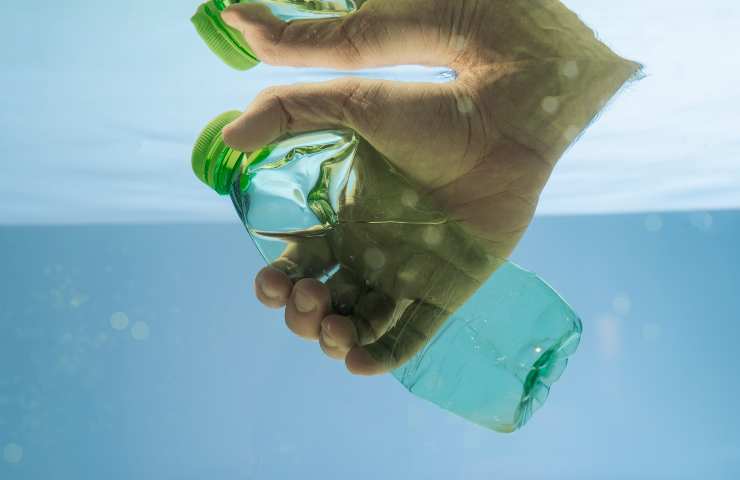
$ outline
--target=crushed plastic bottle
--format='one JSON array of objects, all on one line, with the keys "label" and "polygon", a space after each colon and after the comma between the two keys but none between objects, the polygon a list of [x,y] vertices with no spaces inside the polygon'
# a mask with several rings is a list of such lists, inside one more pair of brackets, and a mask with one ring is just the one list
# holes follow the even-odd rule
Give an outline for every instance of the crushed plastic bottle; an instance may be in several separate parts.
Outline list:
[{"label": "crushed plastic bottle", "polygon": [[274,15],[284,21],[289,21],[299,19],[315,19],[336,17],[348,14],[356,10],[356,6],[354,0],[211,0],[201,5],[191,20],[199,34],[212,51],[231,67],[241,70],[246,70],[257,65],[260,61],[249,46],[244,40],[240,32],[225,24],[221,18],[220,13],[231,5],[238,4],[262,4],[268,7]]},{"label": "crushed plastic bottle", "polygon": [[511,432],[521,427],[546,400],[551,385],[557,380],[580,342],[581,322],[573,310],[552,288],[533,274],[491,254],[457,222],[450,219],[429,194],[399,173],[379,152],[352,130],[328,130],[301,134],[279,140],[255,152],[241,153],[226,146],[220,131],[240,114],[230,111],[211,122],[199,137],[193,152],[193,168],[198,178],[222,195],[230,195],[241,220],[266,261],[295,278],[318,278],[331,288],[334,311],[362,319],[386,319],[378,351],[394,364],[393,375],[413,394],[480,425],[501,432]]}]

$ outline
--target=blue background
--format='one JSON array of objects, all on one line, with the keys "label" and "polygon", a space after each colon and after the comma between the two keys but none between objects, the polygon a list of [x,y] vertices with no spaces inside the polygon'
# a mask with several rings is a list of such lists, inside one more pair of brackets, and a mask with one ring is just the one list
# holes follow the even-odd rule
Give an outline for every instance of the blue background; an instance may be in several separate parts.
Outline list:
[{"label": "blue background", "polygon": [[[740,390],[736,369],[740,272],[740,212],[703,213],[537,219],[513,258],[552,283],[584,318],[584,341],[545,405],[522,431],[507,436],[484,430],[408,394],[392,377],[355,378],[321,353],[317,345],[297,339],[283,326],[280,313],[261,309],[251,294],[251,280],[262,262],[239,225],[17,227],[0,229],[0,259],[5,275],[0,300],[0,448],[9,443],[24,449],[21,463],[0,462],[0,479],[75,478],[249,479],[254,478],[442,478],[575,479],[736,478],[740,472],[740,421],[734,404]],[[113,329],[111,315],[124,312],[130,323],[125,330]]]}]

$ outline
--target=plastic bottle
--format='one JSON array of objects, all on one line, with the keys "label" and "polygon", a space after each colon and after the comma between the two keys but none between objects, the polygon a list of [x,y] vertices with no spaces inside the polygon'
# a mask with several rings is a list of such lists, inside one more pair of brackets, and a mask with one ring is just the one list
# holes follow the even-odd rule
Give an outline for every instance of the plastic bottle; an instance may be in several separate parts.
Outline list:
[{"label": "plastic bottle", "polygon": [[[279,266],[293,278],[314,277],[330,286],[335,311],[360,317],[382,312],[394,321],[383,343],[400,365],[391,373],[412,393],[480,425],[501,432],[511,432],[521,427],[544,402],[551,386],[561,374],[580,340],[582,322],[564,300],[541,279],[509,262],[492,257],[417,186],[396,171],[390,163],[366,141],[350,130],[332,130],[306,133],[279,140],[255,152],[242,153],[225,146],[220,130],[240,114],[230,111],[213,120],[200,135],[193,152],[192,162],[195,175],[221,195],[230,195],[239,216],[266,261]],[[375,297],[375,309],[361,305]]]},{"label": "plastic bottle", "polygon": [[242,3],[253,3],[267,5],[274,15],[285,21],[298,19],[325,18],[341,16],[350,13],[356,9],[355,1],[351,0],[211,0],[201,5],[191,20],[202,38],[215,54],[231,67],[241,70],[246,70],[257,65],[259,60],[244,39],[240,32],[227,25],[222,21],[220,13],[231,5]]}]

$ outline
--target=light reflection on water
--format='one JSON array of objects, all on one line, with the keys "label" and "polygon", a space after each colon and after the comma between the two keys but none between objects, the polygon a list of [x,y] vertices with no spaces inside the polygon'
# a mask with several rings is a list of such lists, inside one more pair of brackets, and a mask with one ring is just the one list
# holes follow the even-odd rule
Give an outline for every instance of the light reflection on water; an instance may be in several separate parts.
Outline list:
[{"label": "light reflection on water", "polygon": [[[188,21],[195,5],[189,2],[158,2],[155,9],[148,0],[129,0],[122,14],[120,4],[106,1],[91,9],[88,2],[66,1],[64,9],[38,9],[26,1],[4,12],[7,27],[0,32],[1,90],[7,93],[0,100],[0,148],[11,161],[0,162],[0,224],[230,220],[232,213],[193,179],[186,162],[203,121],[223,111],[246,107],[260,90],[276,82],[319,81],[350,73],[315,70],[303,72],[261,65],[247,74],[227,69],[202,43]],[[735,162],[739,155],[736,131],[740,58],[731,47],[739,42],[740,3],[730,0],[713,0],[698,8],[687,2],[629,0],[605,3],[586,0],[566,1],[617,53],[645,64],[647,77],[618,98],[561,161],[541,199],[539,214],[572,214],[739,208],[740,172]],[[403,67],[359,74],[410,81],[423,77],[440,79],[441,70]],[[579,64],[566,62],[560,67],[565,78],[578,78]],[[37,24],[45,25],[44,35],[30,34],[28,27]],[[541,105],[547,111],[557,108],[552,98]],[[458,107],[467,112],[472,104],[461,98]],[[120,22],[121,14],[137,20]]]}]

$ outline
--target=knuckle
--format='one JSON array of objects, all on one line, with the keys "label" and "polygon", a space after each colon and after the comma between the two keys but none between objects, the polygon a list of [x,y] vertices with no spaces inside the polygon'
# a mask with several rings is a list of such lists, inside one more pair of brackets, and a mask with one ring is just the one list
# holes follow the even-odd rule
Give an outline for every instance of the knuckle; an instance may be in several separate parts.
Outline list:
[{"label": "knuckle", "polygon": [[353,68],[361,66],[363,62],[363,57],[367,50],[373,43],[373,36],[378,27],[377,19],[372,18],[361,9],[343,19],[338,25],[336,32],[337,37],[336,42],[337,48],[344,59],[346,66]]},{"label": "knuckle", "polygon": [[[285,39],[290,35],[289,28],[292,23],[278,22],[278,26],[262,26],[251,29],[250,46],[262,61],[269,64],[280,64],[281,57],[280,53],[282,49],[286,48]],[[268,8],[261,5],[255,5],[255,7],[263,7],[269,12]]]},{"label": "knuckle", "polygon": [[341,90],[340,117],[345,124],[352,126],[366,135],[371,134],[377,129],[376,123],[380,122],[385,116],[379,110],[378,100],[382,93],[383,85],[379,82],[373,82],[347,81]]},{"label": "knuckle", "polygon": [[280,120],[280,132],[290,132],[293,125],[294,120],[290,112],[286,106],[286,98],[288,94],[288,90],[286,86],[270,86],[261,91],[254,100],[254,104],[257,108],[271,112],[278,112]]},{"label": "knuckle", "polygon": [[255,100],[256,102],[260,102],[267,103],[278,101],[283,93],[283,89],[279,86],[269,86],[261,91],[257,96]]},{"label": "knuckle", "polygon": [[275,49],[279,48],[284,42],[289,32],[289,29],[291,29],[291,25],[295,24],[288,22],[281,22],[280,27],[277,31],[274,32],[270,39],[272,44]]},{"label": "knuckle", "polygon": [[382,332],[379,332],[371,322],[363,318],[358,318],[356,315],[353,319],[358,335],[358,340],[361,345],[369,345],[379,340],[382,336]]},{"label": "knuckle", "polygon": [[353,124],[354,122],[356,107],[355,103],[362,87],[360,83],[353,80],[343,82],[339,91],[340,91],[341,100],[340,109],[340,116],[345,123]]}]

